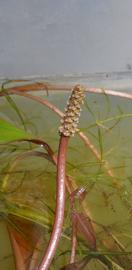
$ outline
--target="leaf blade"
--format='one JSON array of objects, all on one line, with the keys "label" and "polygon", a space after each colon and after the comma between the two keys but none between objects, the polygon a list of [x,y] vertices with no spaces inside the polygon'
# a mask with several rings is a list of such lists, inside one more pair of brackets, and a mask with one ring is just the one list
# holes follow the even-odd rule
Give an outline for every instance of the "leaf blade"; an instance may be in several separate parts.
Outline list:
[{"label": "leaf blade", "polygon": [[31,138],[31,134],[23,130],[18,128],[12,124],[3,119],[0,118],[0,143],[3,143],[8,141],[20,139],[25,138]]}]

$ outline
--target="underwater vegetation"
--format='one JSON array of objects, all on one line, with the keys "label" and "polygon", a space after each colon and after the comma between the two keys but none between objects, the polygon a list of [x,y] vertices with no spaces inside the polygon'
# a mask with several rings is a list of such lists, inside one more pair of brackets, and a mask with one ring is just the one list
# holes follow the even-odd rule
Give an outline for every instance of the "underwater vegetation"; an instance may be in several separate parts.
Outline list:
[{"label": "underwater vegetation", "polygon": [[[132,155],[131,151],[132,143],[131,111],[132,93],[122,92],[98,88],[90,88],[78,84],[74,85],[53,83],[34,80],[7,80],[1,81],[0,100],[0,210],[1,222],[5,227],[10,240],[14,262],[14,269],[18,270],[71,269],[97,269],[132,270],[132,206]],[[5,259],[1,258],[0,262]]]}]

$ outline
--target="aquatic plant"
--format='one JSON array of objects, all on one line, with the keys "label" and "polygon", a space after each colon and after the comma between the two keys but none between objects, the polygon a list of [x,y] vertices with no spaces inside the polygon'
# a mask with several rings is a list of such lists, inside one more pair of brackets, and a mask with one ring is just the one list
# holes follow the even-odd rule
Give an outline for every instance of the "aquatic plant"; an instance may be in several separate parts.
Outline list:
[{"label": "aquatic plant", "polygon": [[[54,267],[53,269],[83,269],[87,264],[87,267],[93,267],[94,262],[102,265],[108,269],[129,269],[132,263],[131,250],[126,248],[126,242],[121,240],[118,236],[119,230],[116,231],[116,224],[107,225],[99,222],[91,208],[88,198],[90,192],[95,197],[95,193],[99,191],[101,198],[104,202],[106,209],[111,209],[112,213],[116,213],[115,207],[111,198],[115,196],[117,203],[121,200],[123,209],[127,209],[128,215],[124,220],[129,219],[131,206],[130,195],[126,186],[116,172],[119,166],[110,166],[109,157],[111,153],[116,152],[117,143],[110,145],[109,149],[105,150],[104,142],[123,119],[128,119],[132,116],[131,112],[124,112],[119,105],[118,108],[118,113],[109,117],[109,112],[110,102],[107,95],[117,96],[123,98],[132,99],[132,95],[128,93],[118,92],[111,90],[93,89],[83,88],[78,85],[74,87],[67,85],[62,85],[25,81],[11,81],[6,83],[2,84],[0,95],[1,99],[5,97],[13,113],[17,115],[20,128],[15,126],[15,122],[11,124],[6,118],[7,113],[5,112],[0,124],[1,155],[5,155],[4,160],[1,164],[1,187],[0,192],[1,206],[1,217],[6,221],[15,257],[16,269],[26,269],[30,270],[39,269],[49,269],[50,265]],[[24,111],[19,109],[20,103],[16,100],[14,100],[14,96],[19,96],[30,99],[47,107],[55,114],[61,116],[60,138],[58,138],[56,124],[55,127],[54,135],[49,141],[49,134],[42,136],[42,138],[33,132],[35,130],[30,115],[26,116]],[[86,121],[83,128],[78,129],[78,120],[80,112],[80,104],[85,93],[95,93],[100,94],[106,101],[106,112],[101,114],[101,110],[95,113],[94,108],[90,106],[89,99],[85,101],[85,113],[91,115],[91,122],[86,124]],[[69,100],[65,113],[64,113],[49,101],[48,97],[44,98],[28,93],[31,91],[44,91],[48,94],[50,90],[68,91],[73,88],[73,93]],[[32,173],[30,162],[31,158],[42,160],[44,170],[38,169]],[[56,209],[54,210],[55,201],[50,195],[50,190],[55,188],[53,181],[55,173],[57,174],[56,189]],[[81,144],[84,156],[81,161],[79,158],[80,149],[76,143],[77,134],[85,146]],[[59,139],[60,140],[57,155],[50,145],[58,144]],[[73,146],[68,145],[69,138],[76,132],[76,136],[73,139]],[[86,147],[90,150],[94,159],[88,160]],[[66,243],[65,247],[60,243],[59,247],[63,247],[61,253],[58,245],[62,238]],[[66,161],[66,157],[67,147],[72,156]],[[64,223],[64,216],[65,200],[66,204],[65,213],[67,217]],[[65,197],[65,186],[69,195]],[[77,157],[71,153],[77,150]],[[121,164],[119,169],[124,169],[125,165]],[[131,182],[130,175],[128,179],[130,188]],[[46,169],[47,163],[48,161],[49,170]],[[42,176],[43,181],[38,183]],[[45,184],[44,179],[49,181]],[[28,193],[25,192],[28,186]],[[71,209],[68,215],[68,208]],[[106,190],[106,180],[108,189]],[[91,142],[94,138],[95,143]],[[53,143],[55,138],[57,142]],[[67,168],[65,172],[66,163]]]}]

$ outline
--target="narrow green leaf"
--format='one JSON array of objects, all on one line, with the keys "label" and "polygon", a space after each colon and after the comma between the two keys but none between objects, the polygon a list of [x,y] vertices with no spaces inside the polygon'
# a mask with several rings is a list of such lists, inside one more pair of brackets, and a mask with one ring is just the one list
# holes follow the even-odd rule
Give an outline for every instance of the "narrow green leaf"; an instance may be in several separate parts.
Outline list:
[{"label": "narrow green leaf", "polygon": [[12,108],[17,114],[23,126],[25,131],[26,131],[26,126],[22,115],[18,107],[15,102],[12,98],[8,93],[5,88],[5,84],[6,85],[12,81],[7,79],[6,81],[2,83],[1,90],[1,92],[4,92],[4,95],[7,101]]},{"label": "narrow green leaf", "polygon": [[0,143],[2,143],[8,141],[20,139],[25,138],[29,138],[27,139],[31,138],[31,135],[27,132],[14,126],[14,125],[2,119],[0,119]]}]

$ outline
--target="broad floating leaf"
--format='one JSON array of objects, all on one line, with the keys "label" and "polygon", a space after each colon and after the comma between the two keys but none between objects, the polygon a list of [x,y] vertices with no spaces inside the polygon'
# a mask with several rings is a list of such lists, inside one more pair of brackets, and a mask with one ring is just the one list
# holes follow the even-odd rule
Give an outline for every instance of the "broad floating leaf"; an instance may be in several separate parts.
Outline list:
[{"label": "broad floating leaf", "polygon": [[30,139],[31,137],[31,135],[27,132],[14,126],[14,125],[2,119],[0,119],[0,143],[6,142],[9,141],[21,139],[26,138]]}]

